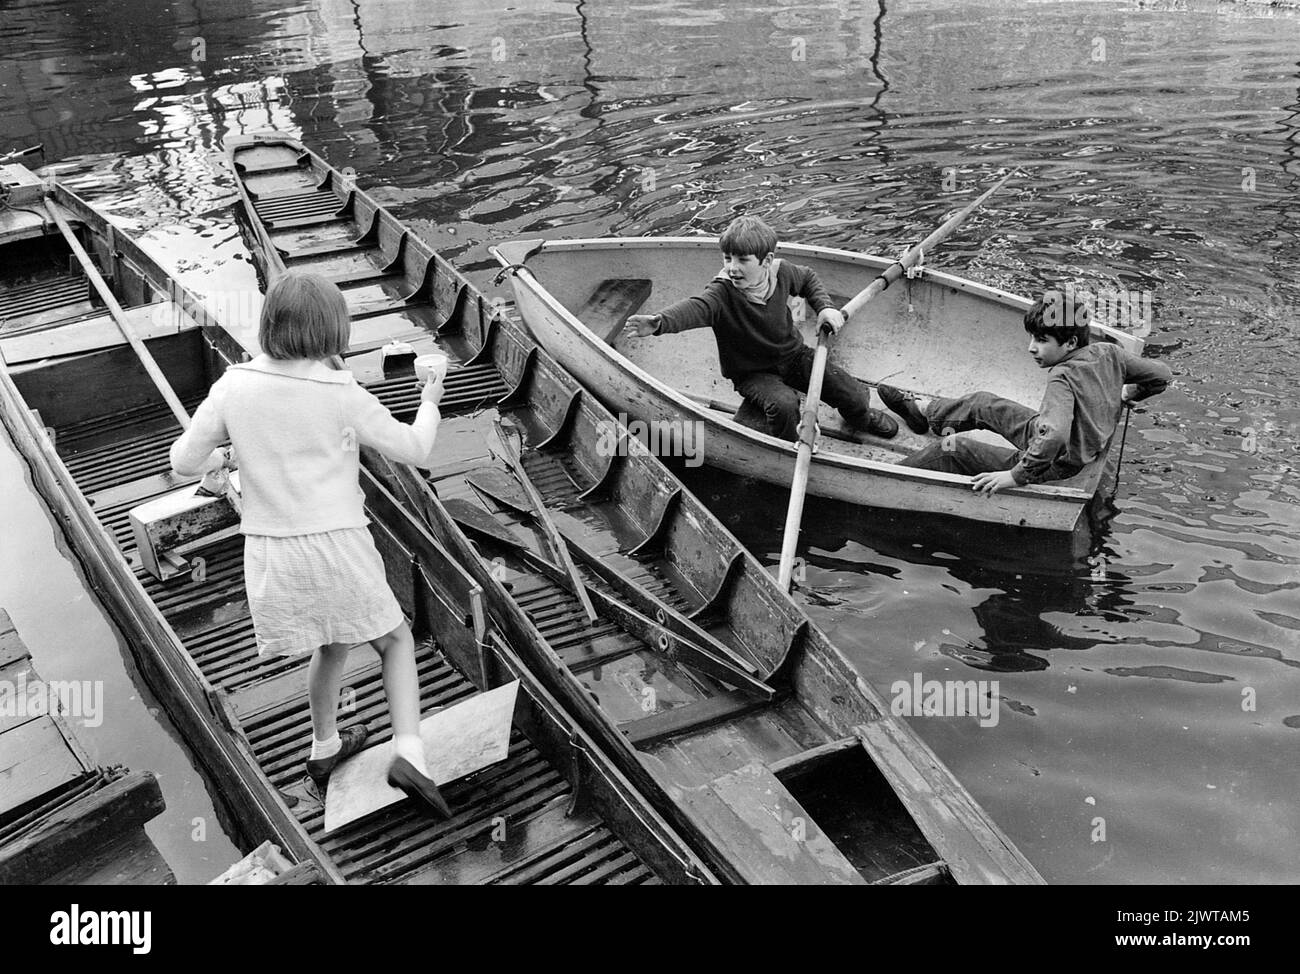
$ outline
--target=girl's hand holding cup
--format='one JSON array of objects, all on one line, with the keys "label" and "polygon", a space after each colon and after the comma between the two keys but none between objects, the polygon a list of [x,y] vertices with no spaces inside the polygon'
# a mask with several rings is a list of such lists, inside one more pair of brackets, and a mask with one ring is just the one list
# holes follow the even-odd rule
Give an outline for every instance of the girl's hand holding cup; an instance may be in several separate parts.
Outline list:
[{"label": "girl's hand holding cup", "polygon": [[444,392],[444,382],[448,366],[448,356],[440,351],[418,356],[414,364],[418,381],[423,385],[421,396],[423,401],[438,404]]}]

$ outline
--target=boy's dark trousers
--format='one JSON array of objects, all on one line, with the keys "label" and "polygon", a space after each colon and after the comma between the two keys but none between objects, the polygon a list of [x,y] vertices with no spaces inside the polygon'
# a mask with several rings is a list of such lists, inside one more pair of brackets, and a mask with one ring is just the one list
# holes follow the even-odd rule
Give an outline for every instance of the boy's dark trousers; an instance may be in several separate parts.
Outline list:
[{"label": "boy's dark trousers", "polygon": [[[1012,469],[1032,439],[1037,413],[1024,405],[988,392],[977,392],[953,399],[935,397],[925,410],[931,431],[944,437],[900,461],[900,465],[967,475]],[[986,443],[970,437],[949,435],[974,430],[991,430],[1016,445],[1016,449]],[[1081,468],[1058,458],[1049,468],[1047,480],[1060,480],[1073,476]]]},{"label": "boy's dark trousers", "polygon": [[[805,345],[778,364],[774,371],[750,373],[734,380],[733,385],[745,399],[734,417],[738,423],[779,438],[791,441],[797,440],[797,428],[800,417],[800,393],[807,391],[815,355],[815,349]],[[837,409],[854,429],[867,429],[871,412],[868,388],[839,367],[826,362],[821,400]]]}]

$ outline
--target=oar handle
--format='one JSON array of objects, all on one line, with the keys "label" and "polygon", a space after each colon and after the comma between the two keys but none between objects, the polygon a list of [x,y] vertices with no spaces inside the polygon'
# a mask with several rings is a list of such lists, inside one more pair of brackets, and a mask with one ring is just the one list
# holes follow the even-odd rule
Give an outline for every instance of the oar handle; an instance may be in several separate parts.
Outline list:
[{"label": "oar handle", "polygon": [[45,210],[58,227],[108,311],[183,429],[188,429],[190,425],[190,416],[175,393],[167,379],[142,341],[130,326],[123,310],[64,217],[50,199],[46,198],[44,202]]}]

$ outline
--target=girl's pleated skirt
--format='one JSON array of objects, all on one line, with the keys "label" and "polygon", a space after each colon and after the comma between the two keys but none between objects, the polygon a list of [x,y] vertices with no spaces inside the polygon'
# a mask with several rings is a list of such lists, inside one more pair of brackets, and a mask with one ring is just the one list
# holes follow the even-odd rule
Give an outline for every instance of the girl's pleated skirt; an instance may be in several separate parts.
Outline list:
[{"label": "girl's pleated skirt", "polygon": [[333,643],[358,644],[391,632],[406,620],[387,581],[383,563],[367,528],[346,528],[315,534],[281,537],[250,535],[245,538],[244,566],[247,595],[259,656],[293,655],[312,652],[322,645]]}]

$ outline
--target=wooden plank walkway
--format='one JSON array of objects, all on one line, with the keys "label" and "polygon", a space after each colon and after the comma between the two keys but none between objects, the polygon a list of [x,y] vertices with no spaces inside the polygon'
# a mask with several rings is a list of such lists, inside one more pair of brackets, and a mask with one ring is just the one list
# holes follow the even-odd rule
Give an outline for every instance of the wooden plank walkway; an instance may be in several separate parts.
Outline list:
[{"label": "wooden plank walkway", "polygon": [[95,885],[106,884],[163,885],[176,883],[173,873],[144,830],[143,825],[166,807],[154,774],[95,766],[74,736],[50,690],[32,666],[29,653],[6,611],[0,608],[0,885],[19,884]]}]

